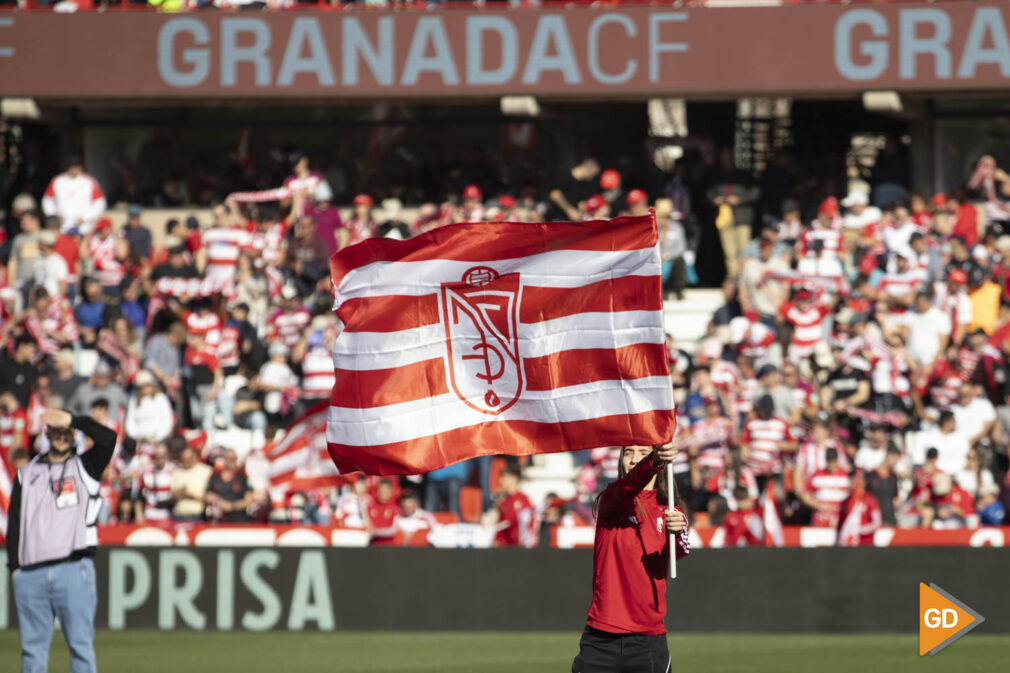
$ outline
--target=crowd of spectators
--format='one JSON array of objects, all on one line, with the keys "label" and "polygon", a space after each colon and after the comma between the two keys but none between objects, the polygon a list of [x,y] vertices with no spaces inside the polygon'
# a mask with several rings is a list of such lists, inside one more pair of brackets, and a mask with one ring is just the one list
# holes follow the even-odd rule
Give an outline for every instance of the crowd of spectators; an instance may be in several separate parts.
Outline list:
[{"label": "crowd of spectators", "polygon": [[[592,497],[617,475],[617,447],[578,453],[575,498],[533,502],[520,492],[519,462],[512,460],[492,482],[489,462],[480,459],[417,478],[360,480],[335,490],[291,493],[282,503],[270,502],[266,449],[302,412],[327,399],[333,383],[332,348],[338,330],[331,306],[328,259],[333,251],[376,235],[402,239],[455,222],[577,220],[657,212],[667,299],[679,298],[695,273],[692,264],[700,227],[716,232],[726,256],[725,304],[716,310],[704,340],[690,353],[668,342],[679,416],[677,482],[698,524],[731,525],[733,542],[746,538],[759,494],[770,488],[785,523],[837,527],[844,501],[868,493],[866,525],[953,527],[1002,523],[1010,423],[1010,298],[1010,233],[1006,232],[1010,178],[987,156],[965,186],[984,206],[970,204],[964,190],[926,198],[878,180],[871,191],[852,190],[842,201],[828,195],[808,214],[783,183],[784,201],[765,208],[773,180],[754,181],[733,167],[732,152],[724,152],[704,191],[689,190],[675,168],[661,193],[623,184],[621,173],[586,157],[540,199],[536,195],[487,197],[476,183],[409,213],[395,198],[378,203],[361,193],[342,214],[325,179],[301,153],[290,157],[291,173],[279,189],[232,193],[211,208],[209,223],[193,216],[154,223],[140,206],[128,205],[124,225],[112,225],[101,186],[74,157],[42,194],[22,194],[13,199],[0,296],[0,451],[9,471],[46,447],[39,416],[49,406],[91,415],[117,430],[121,438],[103,493],[102,522],[249,521],[333,522],[367,528],[378,545],[460,518],[460,488],[470,483],[481,489],[479,510],[502,544],[536,545],[557,525],[592,522]],[[713,214],[713,222],[700,222],[692,211]]]},{"label": "crowd of spectators", "polygon": [[[769,487],[784,523],[839,528],[846,501],[866,504],[858,527],[865,540],[880,526],[957,528],[1004,524],[1010,435],[1010,233],[1010,177],[984,156],[963,189],[926,198],[887,180],[853,189],[841,200],[827,195],[808,218],[795,198],[782,200],[779,216],[764,216],[753,240],[745,243],[755,216],[742,208],[757,201],[761,190],[743,175],[730,186],[715,185],[709,192],[719,209],[716,224],[725,243],[740,221],[745,236],[724,246],[730,273],[723,286],[725,297],[695,355],[671,349],[681,420],[677,442],[687,451],[678,467],[679,490],[712,524],[727,523],[727,544],[746,543],[749,533],[737,511],[757,518],[756,499]],[[973,192],[980,204],[968,203],[966,189]]]}]

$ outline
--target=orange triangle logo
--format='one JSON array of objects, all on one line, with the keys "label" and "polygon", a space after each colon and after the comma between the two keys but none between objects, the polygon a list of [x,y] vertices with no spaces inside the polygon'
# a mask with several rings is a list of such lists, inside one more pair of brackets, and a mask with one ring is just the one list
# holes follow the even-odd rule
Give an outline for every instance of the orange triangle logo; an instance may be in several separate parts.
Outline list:
[{"label": "orange triangle logo", "polygon": [[984,617],[933,583],[928,586],[923,583],[919,583],[919,614],[920,656],[927,654],[934,655],[958,638],[985,621]]}]

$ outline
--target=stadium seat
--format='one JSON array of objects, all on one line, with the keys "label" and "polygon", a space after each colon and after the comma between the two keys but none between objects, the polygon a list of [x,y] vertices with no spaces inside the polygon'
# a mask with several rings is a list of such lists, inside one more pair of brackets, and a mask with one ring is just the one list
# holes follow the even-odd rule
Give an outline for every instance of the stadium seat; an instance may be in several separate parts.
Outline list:
[{"label": "stadium seat", "polygon": [[500,477],[505,465],[505,459],[499,456],[495,456],[492,462],[489,478],[489,485],[491,493],[497,493],[500,489]]},{"label": "stadium seat", "polygon": [[460,509],[463,521],[469,523],[479,523],[483,510],[483,496],[482,491],[479,487],[465,486],[460,490]]}]

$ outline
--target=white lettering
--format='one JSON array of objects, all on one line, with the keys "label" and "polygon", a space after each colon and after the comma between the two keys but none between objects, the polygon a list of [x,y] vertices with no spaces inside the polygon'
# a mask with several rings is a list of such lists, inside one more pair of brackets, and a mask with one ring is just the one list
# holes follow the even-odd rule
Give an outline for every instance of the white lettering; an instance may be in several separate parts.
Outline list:
[{"label": "white lettering", "polygon": [[604,72],[599,62],[599,33],[603,26],[609,23],[616,23],[622,26],[626,35],[632,38],[637,36],[637,28],[634,22],[624,14],[608,13],[595,18],[590,25],[588,32],[588,65],[591,75],[598,81],[604,84],[621,84],[628,81],[633,76],[637,69],[637,61],[629,58],[620,74],[610,75]]},{"label": "white lettering", "polygon": [[320,630],[334,630],[335,622],[324,556],[320,550],[301,552],[293,590],[287,629],[295,631],[303,630],[307,622],[315,620]]},{"label": "white lettering", "polygon": [[[205,628],[206,618],[196,607],[194,602],[203,585],[203,574],[201,562],[192,552],[181,550],[165,550],[160,552],[159,583],[158,629],[169,630],[176,628],[176,615],[177,611],[186,626],[198,630]],[[181,585],[176,584],[177,570],[182,570],[183,577]]]},{"label": "white lettering", "polygon": [[941,623],[941,614],[939,609],[934,608],[930,608],[925,611],[923,616],[925,625],[929,628],[938,628]]},{"label": "white lettering", "polygon": [[[296,75],[300,73],[308,73],[314,75],[319,86],[335,86],[335,79],[327,48],[317,19],[312,17],[299,17],[294,20],[276,82],[277,86],[291,86]],[[301,56],[304,45],[308,45],[308,56]]]},{"label": "white lettering", "polygon": [[274,627],[280,619],[282,606],[279,598],[271,586],[259,576],[258,571],[260,567],[266,567],[275,570],[279,563],[280,557],[277,551],[266,549],[251,552],[243,560],[240,566],[240,577],[245,587],[263,606],[263,610],[259,613],[245,612],[241,618],[242,627],[249,630],[259,631],[268,630]]},{"label": "white lettering", "polygon": [[[412,86],[417,84],[421,73],[427,72],[438,73],[444,85],[459,85],[459,77],[442,19],[436,15],[419,18],[407,55],[405,68],[401,78],[401,85]],[[433,56],[427,56],[429,41],[434,50]]]},{"label": "white lettering", "polygon": [[[471,85],[501,85],[507,83],[515,74],[518,67],[518,34],[513,22],[505,16],[485,15],[472,15],[466,17],[466,82]],[[494,70],[484,69],[484,59],[486,55],[484,48],[486,42],[484,36],[485,32],[493,32],[498,34],[501,40],[501,64]]]},{"label": "white lettering", "polygon": [[958,616],[956,610],[948,608],[944,608],[942,611],[942,628],[951,628],[957,625],[958,621]]},{"label": "white lettering", "polygon": [[[144,556],[139,551],[120,549],[109,552],[109,563],[108,624],[110,629],[123,629],[126,625],[126,612],[141,607],[149,597],[152,585],[150,568]],[[127,571],[133,574],[133,587],[127,591]]]},{"label": "white lettering", "polygon": [[158,36],[157,61],[159,75],[167,85],[179,88],[193,87],[203,83],[209,74],[210,60],[207,49],[193,48],[184,49],[181,54],[181,61],[192,67],[187,71],[176,69],[174,61],[176,37],[182,33],[187,34],[195,44],[200,46],[209,44],[210,36],[208,29],[202,21],[191,17],[171,18],[163,24]]},{"label": "white lettering", "polygon": [[218,630],[231,630],[234,625],[234,551],[223,550],[218,553],[217,571],[216,612],[216,625]]},{"label": "white lettering", "polygon": [[[271,33],[267,23],[259,18],[226,18],[221,21],[221,86],[235,86],[237,81],[237,67],[239,63],[248,63],[254,65],[255,75],[254,82],[256,87],[267,87],[270,83],[270,61],[267,53],[271,43]],[[238,46],[239,36],[244,33],[251,34],[254,42],[248,46]]]},{"label": "white lettering", "polygon": [[835,25],[834,38],[834,54],[836,70],[846,79],[858,81],[870,80],[878,77],[888,68],[889,52],[887,41],[881,40],[867,40],[860,43],[858,48],[859,54],[870,59],[866,65],[857,65],[852,58],[852,34],[856,26],[864,25],[869,27],[873,36],[879,38],[888,36],[888,25],[883,16],[875,10],[859,9],[846,12]]},{"label": "white lettering", "polygon": [[684,12],[671,12],[669,13],[654,13],[649,15],[649,49],[650,53],[649,70],[649,81],[656,84],[660,79],[659,55],[663,53],[683,53],[689,50],[688,42],[660,42],[660,28],[663,23],[674,22],[684,22],[688,20],[688,15]]},{"label": "white lettering", "polygon": [[370,42],[359,21],[356,17],[349,16],[344,18],[342,30],[342,50],[341,54],[342,81],[345,86],[357,86],[359,82],[359,55],[368,66],[377,82],[381,86],[391,86],[394,82],[394,66],[395,46],[393,40],[393,17],[380,17],[377,22],[378,28],[377,45]]},{"label": "white lettering", "polygon": [[[903,10],[900,12],[899,27],[900,52],[899,59],[899,76],[903,79],[915,79],[917,58],[921,54],[933,56],[935,76],[941,79],[950,78],[952,69],[950,52],[948,46],[951,36],[951,22],[946,12],[939,9],[928,8]],[[922,23],[932,25],[931,37],[919,37],[919,27]]]},{"label": "white lettering", "polygon": [[[1010,42],[1000,9],[994,6],[976,9],[958,68],[957,77],[966,79],[975,77],[978,66],[982,64],[996,64],[1002,77],[1010,77]],[[985,47],[987,36],[991,37],[993,46],[989,48]]]},{"label": "white lettering", "polygon": [[[540,15],[532,42],[526,66],[521,80],[523,84],[532,85],[539,84],[542,73],[549,70],[560,71],[566,84],[577,84],[581,82],[581,76],[576,61],[573,48],[564,18],[559,15]],[[553,45],[556,54],[552,55],[547,54]]]}]

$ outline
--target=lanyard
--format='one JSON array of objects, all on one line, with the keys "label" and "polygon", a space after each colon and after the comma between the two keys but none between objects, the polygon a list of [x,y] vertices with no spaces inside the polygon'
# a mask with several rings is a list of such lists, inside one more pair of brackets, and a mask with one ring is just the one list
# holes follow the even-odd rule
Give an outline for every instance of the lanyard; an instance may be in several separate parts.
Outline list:
[{"label": "lanyard", "polygon": [[51,490],[57,498],[61,495],[64,487],[64,480],[68,459],[63,462],[58,483],[52,480],[52,472],[50,468],[50,476]]}]

